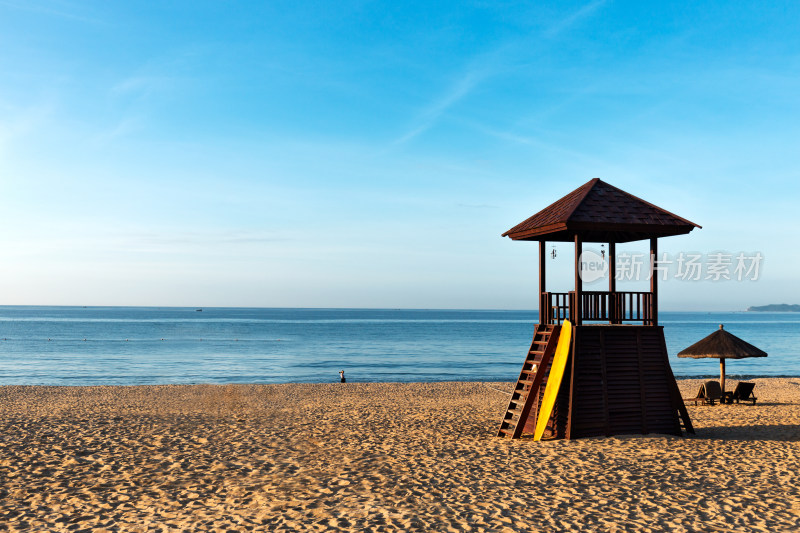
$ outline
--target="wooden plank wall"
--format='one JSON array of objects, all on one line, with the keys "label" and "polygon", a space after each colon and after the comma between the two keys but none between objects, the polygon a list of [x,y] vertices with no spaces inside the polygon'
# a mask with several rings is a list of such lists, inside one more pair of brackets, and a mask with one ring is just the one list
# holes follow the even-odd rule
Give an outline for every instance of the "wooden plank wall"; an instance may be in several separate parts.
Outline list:
[{"label": "wooden plank wall", "polygon": [[[565,435],[568,439],[600,435],[661,433],[681,435],[677,413],[673,408],[670,393],[670,380],[674,380],[670,370],[663,337],[663,326],[611,326],[589,325],[576,327],[572,358],[571,393],[571,411]],[[566,407],[559,396],[559,409]]]},{"label": "wooden plank wall", "polygon": [[568,438],[574,438],[609,434],[607,400],[606,395],[603,359],[603,337],[599,328],[595,326],[583,326],[575,329],[575,334],[572,358],[571,391],[575,392],[572,396],[571,413],[569,424]]},{"label": "wooden plank wall", "polygon": [[646,402],[650,433],[657,433],[681,435],[681,428],[678,413],[674,406],[671,391],[671,387],[675,379],[670,367],[663,330],[663,326],[642,328],[641,337],[642,352],[645,356],[643,363],[643,371],[645,379]]}]

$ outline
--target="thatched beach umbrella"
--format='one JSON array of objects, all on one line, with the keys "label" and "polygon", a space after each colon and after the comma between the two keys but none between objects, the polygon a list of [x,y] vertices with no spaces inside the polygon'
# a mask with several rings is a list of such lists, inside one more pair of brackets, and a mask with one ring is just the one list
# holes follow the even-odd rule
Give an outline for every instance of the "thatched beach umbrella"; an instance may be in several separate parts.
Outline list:
[{"label": "thatched beach umbrella", "polygon": [[725,392],[725,359],[738,359],[752,357],[766,357],[767,353],[724,330],[721,323],[718,330],[701,340],[678,353],[678,357],[687,358],[720,358],[720,383],[722,391]]}]

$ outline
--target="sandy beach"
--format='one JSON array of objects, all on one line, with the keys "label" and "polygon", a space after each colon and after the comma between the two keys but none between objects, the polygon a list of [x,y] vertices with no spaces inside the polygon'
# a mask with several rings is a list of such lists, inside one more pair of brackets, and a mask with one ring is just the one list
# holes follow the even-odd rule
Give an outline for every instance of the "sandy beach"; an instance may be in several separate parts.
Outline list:
[{"label": "sandy beach", "polygon": [[[689,406],[698,435],[691,438],[657,435],[542,442],[494,438],[512,383],[212,385],[119,387],[0,387],[0,530],[17,531],[538,531],[575,530],[624,531],[789,531],[800,529],[800,379],[755,379],[758,405]],[[695,395],[699,380],[679,381],[684,396]]]}]

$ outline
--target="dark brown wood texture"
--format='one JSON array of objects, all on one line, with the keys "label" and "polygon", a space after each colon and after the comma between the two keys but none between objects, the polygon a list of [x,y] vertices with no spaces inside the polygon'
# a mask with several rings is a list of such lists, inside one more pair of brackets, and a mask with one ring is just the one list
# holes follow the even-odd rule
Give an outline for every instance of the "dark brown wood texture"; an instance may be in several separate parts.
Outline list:
[{"label": "dark brown wood texture", "polygon": [[627,242],[665,236],[685,234],[700,226],[595,178],[514,227],[503,234],[514,240],[542,240],[570,242],[578,235],[585,242]]},{"label": "dark brown wood texture", "polygon": [[616,293],[616,243],[612,241],[609,244],[609,254],[608,258],[609,264],[609,293]]},{"label": "dark brown wood texture", "polygon": [[544,292],[540,299],[540,321],[544,320],[544,323],[559,324],[565,319],[569,319],[575,323],[587,321],[604,321],[613,324],[621,324],[625,322],[638,322],[644,325],[654,325],[652,300],[654,296],[649,292],[630,292],[582,291],[580,298],[580,320],[578,320],[578,311],[575,305],[576,293],[572,291],[568,293]]},{"label": "dark brown wood texture", "polygon": [[540,325],[536,326],[531,346],[525,360],[519,377],[514,389],[507,409],[500,426],[497,436],[502,437],[519,438],[524,431],[532,432],[530,413],[535,413],[532,419],[534,426],[540,397],[539,391],[544,389],[562,326],[546,325]]},{"label": "dark brown wood texture", "polygon": [[[541,295],[546,292],[546,243],[543,241],[539,241],[539,294]],[[540,299],[539,314],[539,324],[549,324],[553,321],[546,320],[542,305]]]},{"label": "dark brown wood texture", "polygon": [[652,296],[649,303],[651,324],[656,326],[658,323],[658,273],[655,269],[655,262],[657,261],[658,255],[657,238],[650,238],[650,292]]},{"label": "dark brown wood texture", "polygon": [[581,325],[583,316],[582,309],[583,300],[582,295],[582,279],[580,275],[581,268],[580,259],[582,252],[582,247],[583,243],[579,235],[575,235],[574,240],[575,251],[574,255],[575,266],[574,264],[575,292],[576,296],[573,302],[574,315],[570,315],[574,326]]},{"label": "dark brown wood texture", "polygon": [[[567,438],[567,429],[569,418],[570,392],[570,387],[566,386],[571,380],[571,368],[568,360],[567,364],[551,415],[546,426],[543,438],[544,440]],[[546,374],[540,386],[524,431],[525,434],[533,434],[539,415],[539,409],[544,399],[545,391],[552,361],[551,358],[546,369]],[[571,342],[571,346],[574,347],[574,338]],[[554,348],[557,343],[555,341]],[[572,356],[570,353],[570,361]]]},{"label": "dark brown wood texture", "polygon": [[657,433],[681,435],[680,415],[673,399],[672,386],[677,387],[670,368],[663,340],[663,328],[647,326],[587,325],[576,327],[571,364],[572,376],[568,396],[571,400],[568,439],[600,435]]},{"label": "dark brown wood texture", "polygon": [[[662,328],[658,326],[658,285],[655,267],[658,251],[657,237],[685,234],[700,226],[595,178],[503,234],[515,240],[539,241],[539,332],[558,326],[568,318],[574,328],[570,358],[544,438],[569,438],[630,433],[664,433],[680,435],[682,428],[693,434],[693,428],[670,367]],[[525,370],[535,353],[531,347],[498,435],[517,437],[523,430],[533,432],[551,363],[546,359],[538,368],[535,385]],[[616,243],[650,239],[650,292],[620,292],[616,290]],[[546,245],[548,241],[574,242],[574,290],[569,292],[546,292]],[[609,246],[609,291],[583,291],[580,260],[584,242],[607,242]]]}]

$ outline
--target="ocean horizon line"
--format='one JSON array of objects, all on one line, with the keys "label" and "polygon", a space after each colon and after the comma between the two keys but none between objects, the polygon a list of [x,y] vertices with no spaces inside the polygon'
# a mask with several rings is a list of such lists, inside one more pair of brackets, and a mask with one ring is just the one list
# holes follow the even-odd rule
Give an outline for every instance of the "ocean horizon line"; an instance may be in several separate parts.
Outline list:
[{"label": "ocean horizon line", "polygon": [[[223,308],[164,307],[82,306],[0,306],[0,384],[57,384],[256,383],[326,382],[339,379],[339,370],[346,369],[348,380],[381,382],[504,381],[519,376],[520,360],[528,350],[538,317],[536,310],[448,310],[349,308]],[[661,311],[659,324],[664,327],[667,350],[676,377],[711,377],[718,373],[718,360],[678,360],[677,353],[724,325],[740,337],[769,353],[769,358],[736,361],[730,365],[729,375],[800,377],[800,355],[797,348],[800,337],[800,315],[787,313]]]},{"label": "ocean horizon line", "polygon": [[[214,309],[225,310],[245,309],[254,310],[285,310],[354,311],[451,311],[467,312],[471,311],[482,312],[523,312],[538,313],[539,309],[460,307],[337,307],[291,306],[222,306],[212,305],[208,306],[202,305],[72,305],[58,304],[54,305],[46,304],[0,304],[0,309],[17,309],[21,308],[36,309],[46,308],[69,309],[173,309],[210,310]],[[660,307],[659,312],[678,313],[752,313],[746,309],[673,309]],[[768,311],[776,313],[792,313],[787,311]]]}]

